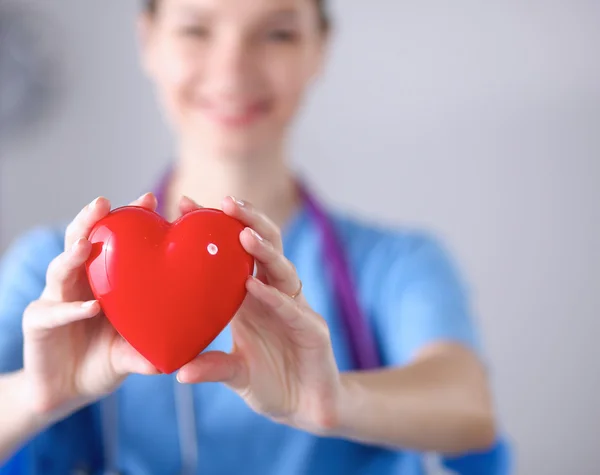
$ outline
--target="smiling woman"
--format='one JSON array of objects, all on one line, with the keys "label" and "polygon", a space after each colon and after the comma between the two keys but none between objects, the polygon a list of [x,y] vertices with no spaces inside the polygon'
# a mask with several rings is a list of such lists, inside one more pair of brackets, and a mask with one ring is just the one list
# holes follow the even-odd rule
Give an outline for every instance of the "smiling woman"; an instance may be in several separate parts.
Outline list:
[{"label": "smiling woman", "polygon": [[[176,158],[160,183],[133,203],[173,220],[202,206],[218,208],[243,224],[238,241],[256,263],[255,275],[244,277],[245,299],[233,319],[204,352],[170,374],[162,374],[111,327],[81,270],[91,253],[90,232],[111,210],[111,202],[102,196],[85,206],[68,227],[41,227],[16,241],[0,265],[0,373],[0,460],[7,459],[21,446],[29,453],[34,472],[48,474],[93,473],[100,469],[137,475],[182,473],[311,474],[423,474],[425,452],[441,453],[446,466],[463,475],[508,473],[506,446],[497,426],[474,319],[461,275],[442,244],[422,231],[388,229],[343,216],[327,208],[293,173],[288,161],[288,133],[307,93],[321,71],[330,39],[324,2],[309,0],[165,0],[147,3],[138,20],[142,62],[176,138]],[[181,318],[174,302],[169,319]],[[139,303],[138,309],[149,308],[150,298]]]},{"label": "smiling woman", "polygon": [[163,1],[148,3],[141,24],[141,35],[143,39],[143,64],[158,89],[168,120],[181,134],[181,144],[212,156],[255,155],[259,157],[275,154],[275,148],[284,146],[282,139],[296,114],[307,88],[320,72],[327,35],[328,22],[323,3],[316,1],[261,1],[249,7],[238,2],[225,2],[217,8],[211,2]]}]

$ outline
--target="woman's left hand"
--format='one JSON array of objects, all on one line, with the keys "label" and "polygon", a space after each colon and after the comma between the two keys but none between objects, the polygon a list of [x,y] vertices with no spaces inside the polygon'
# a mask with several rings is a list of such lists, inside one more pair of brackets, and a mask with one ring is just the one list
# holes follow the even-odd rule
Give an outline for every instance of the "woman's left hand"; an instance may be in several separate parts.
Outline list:
[{"label": "woman's left hand", "polygon": [[[240,235],[241,245],[255,258],[257,265],[257,277],[249,277],[247,284],[247,297],[231,323],[233,350],[229,353],[211,351],[203,353],[179,370],[178,380],[183,383],[222,382],[237,392],[253,410],[278,422],[314,433],[324,433],[336,424],[338,416],[338,403],[341,393],[341,380],[334,356],[328,327],[324,319],[310,308],[301,291],[301,282],[292,263],[284,255],[280,230],[270,219],[249,204],[226,198],[222,208],[225,213],[239,220],[248,227]],[[183,199],[180,207],[184,214],[197,206],[188,199]]]}]

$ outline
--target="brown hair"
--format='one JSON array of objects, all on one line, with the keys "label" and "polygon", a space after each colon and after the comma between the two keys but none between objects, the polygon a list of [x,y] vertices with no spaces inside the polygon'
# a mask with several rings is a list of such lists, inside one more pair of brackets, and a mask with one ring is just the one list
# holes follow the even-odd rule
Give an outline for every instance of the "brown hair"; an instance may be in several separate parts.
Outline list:
[{"label": "brown hair", "polygon": [[[330,18],[326,8],[326,0],[315,0],[319,9],[321,25],[324,30],[328,30],[330,26]],[[148,12],[152,14],[156,12],[157,7],[160,0],[144,0],[144,7]]]}]

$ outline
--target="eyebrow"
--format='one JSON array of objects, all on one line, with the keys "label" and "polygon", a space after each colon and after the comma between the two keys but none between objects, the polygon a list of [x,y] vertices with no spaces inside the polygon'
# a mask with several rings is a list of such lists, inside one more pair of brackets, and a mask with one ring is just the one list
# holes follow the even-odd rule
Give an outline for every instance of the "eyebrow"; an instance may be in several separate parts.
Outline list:
[{"label": "eyebrow", "polygon": [[282,9],[275,9],[269,14],[272,18],[277,19],[297,19],[298,15],[298,11],[296,9],[292,8],[286,8]]},{"label": "eyebrow", "polygon": [[[188,3],[182,3],[176,11],[175,14],[179,17],[189,19],[189,18],[196,19],[209,19],[215,14],[209,9]],[[294,8],[287,7],[285,8],[276,8],[269,12],[267,16],[270,21],[294,21],[298,19],[298,11]]]},{"label": "eyebrow", "polygon": [[184,3],[175,10],[175,15],[182,18],[189,19],[190,17],[195,19],[198,18],[210,18],[212,15],[211,11],[200,7]]}]

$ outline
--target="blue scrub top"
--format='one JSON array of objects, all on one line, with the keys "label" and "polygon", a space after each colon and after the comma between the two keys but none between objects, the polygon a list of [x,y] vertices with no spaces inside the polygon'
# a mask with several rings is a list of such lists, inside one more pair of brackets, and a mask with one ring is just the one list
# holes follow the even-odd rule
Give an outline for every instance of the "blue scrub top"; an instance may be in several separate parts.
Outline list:
[{"label": "blue scrub top", "polygon": [[[344,215],[330,213],[331,218],[344,246],[357,288],[358,299],[372,327],[384,365],[404,365],[423,346],[439,340],[453,340],[482,353],[464,284],[446,250],[432,236],[412,230],[383,228]],[[250,475],[338,474],[417,475],[424,473],[423,454],[366,446],[344,440],[317,437],[270,421],[256,414],[234,393],[218,382],[193,386],[199,448],[199,473],[218,474],[244,473]],[[124,473],[135,475],[175,474],[180,468],[180,452],[174,400],[174,375],[134,376],[128,378],[117,393],[119,405],[118,432],[118,463]],[[22,315],[27,305],[42,293],[47,266],[62,251],[65,227],[42,227],[31,230],[15,241],[0,263],[0,373],[16,371],[22,367]],[[102,442],[98,404],[84,409],[40,434],[27,444],[11,463],[28,466],[25,472],[8,472],[8,464],[0,473],[31,473],[67,475],[80,468],[93,472],[102,465]],[[330,281],[323,271],[323,258],[318,230],[305,209],[297,214],[283,232],[285,254],[295,265],[304,284],[304,293],[314,310],[323,316],[330,327],[335,355],[341,371],[352,369],[349,349]],[[441,459],[441,463],[462,475],[503,475],[509,473],[509,451],[505,442],[501,440],[489,451]],[[227,351],[231,348],[231,334],[227,327],[207,349]]]}]

